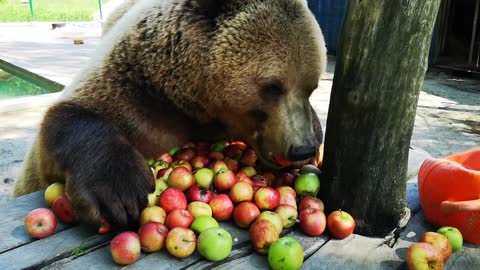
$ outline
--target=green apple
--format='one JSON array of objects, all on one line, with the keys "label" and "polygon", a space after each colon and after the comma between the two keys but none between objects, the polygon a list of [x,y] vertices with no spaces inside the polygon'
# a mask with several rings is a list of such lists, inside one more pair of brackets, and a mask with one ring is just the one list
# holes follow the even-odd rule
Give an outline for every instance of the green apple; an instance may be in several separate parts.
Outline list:
[{"label": "green apple", "polygon": [[219,226],[218,222],[212,217],[207,215],[196,217],[192,224],[190,228],[196,233],[199,234],[211,228],[218,228]]},{"label": "green apple", "polygon": [[156,180],[155,181],[155,191],[152,193],[148,194],[148,206],[154,206],[158,205],[159,199],[160,194],[166,189],[168,188],[168,185],[166,181],[162,179],[158,179]]},{"label": "green apple", "polygon": [[211,228],[201,233],[197,241],[197,247],[198,251],[202,256],[208,260],[213,261],[219,261],[223,260],[229,256],[231,252],[232,248],[232,238],[229,232],[222,228],[218,227],[219,228]]},{"label": "green apple", "polygon": [[196,183],[198,186],[206,188],[210,188],[214,178],[214,173],[211,169],[207,168],[202,168],[197,171],[196,171],[194,175]]},{"label": "green apple", "polygon": [[301,268],[304,259],[303,248],[297,240],[292,237],[282,237],[273,243],[270,247],[268,253],[268,260],[270,267],[274,270],[281,269],[290,270],[295,270]]},{"label": "green apple", "polygon": [[181,150],[181,147],[177,146],[174,147],[169,150],[169,153],[171,156],[175,156],[173,155],[180,150]]},{"label": "green apple", "polygon": [[317,193],[320,187],[320,182],[319,178],[316,174],[312,173],[306,173],[308,174],[303,174],[297,177],[294,184],[294,188],[297,194],[297,195],[304,196],[309,195],[316,196]]},{"label": "green apple", "polygon": [[456,251],[462,247],[463,243],[463,237],[460,231],[456,228],[448,226],[443,226],[437,230],[437,233],[439,233],[447,237],[450,242],[452,246],[452,251]]},{"label": "green apple", "polygon": [[220,141],[215,143],[210,146],[210,150],[216,152],[223,152],[227,144],[225,141]]}]

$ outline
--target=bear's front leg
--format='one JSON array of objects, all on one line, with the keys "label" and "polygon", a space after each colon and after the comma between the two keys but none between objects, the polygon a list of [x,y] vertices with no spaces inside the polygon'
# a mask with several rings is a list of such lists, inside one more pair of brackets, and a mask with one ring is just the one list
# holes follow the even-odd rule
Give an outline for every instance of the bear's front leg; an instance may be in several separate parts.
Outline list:
[{"label": "bear's front leg", "polygon": [[154,191],[154,183],[153,174],[142,156],[113,125],[94,112],[86,109],[72,102],[61,102],[52,107],[47,113],[41,127],[40,134],[40,142],[47,155],[65,172],[66,191],[73,205],[76,216],[82,221],[93,224],[99,225],[101,217],[105,217],[114,227],[121,228],[134,227],[138,225],[139,213],[147,204],[147,194]]}]

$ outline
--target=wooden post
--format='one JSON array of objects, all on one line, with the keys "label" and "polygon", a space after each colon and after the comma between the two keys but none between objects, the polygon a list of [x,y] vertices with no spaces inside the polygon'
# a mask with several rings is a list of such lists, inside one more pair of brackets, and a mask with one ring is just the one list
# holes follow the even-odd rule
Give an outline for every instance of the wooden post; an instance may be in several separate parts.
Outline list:
[{"label": "wooden post", "polygon": [[428,64],[428,56],[432,32],[439,6],[441,0],[349,0],[341,34],[327,123],[321,192],[320,197],[325,200],[327,210],[342,209],[349,212],[355,217],[357,225],[355,232],[366,235],[383,236],[410,217],[406,204],[406,177],[409,146],[413,128],[418,98]]}]

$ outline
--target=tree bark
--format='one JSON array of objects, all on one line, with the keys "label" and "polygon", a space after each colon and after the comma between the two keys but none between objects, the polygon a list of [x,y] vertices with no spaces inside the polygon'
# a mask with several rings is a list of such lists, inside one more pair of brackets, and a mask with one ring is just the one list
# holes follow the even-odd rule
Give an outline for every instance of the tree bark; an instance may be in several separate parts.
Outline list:
[{"label": "tree bark", "polygon": [[356,220],[356,232],[365,235],[381,236],[391,231],[410,215],[406,205],[406,177],[409,146],[413,128],[419,94],[428,64],[428,56],[432,32],[439,6],[441,0],[349,0],[342,28],[327,122],[321,193],[321,198],[325,200],[327,210],[342,209],[352,214]]}]

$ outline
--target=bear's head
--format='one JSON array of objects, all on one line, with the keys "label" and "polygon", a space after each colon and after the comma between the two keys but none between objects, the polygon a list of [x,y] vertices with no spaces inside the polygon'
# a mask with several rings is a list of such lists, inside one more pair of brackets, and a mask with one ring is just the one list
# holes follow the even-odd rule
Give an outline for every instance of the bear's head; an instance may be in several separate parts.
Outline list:
[{"label": "bear's head", "polygon": [[256,151],[261,160],[268,165],[274,166],[273,157],[275,155],[285,160],[302,162],[313,157],[318,149],[318,143],[322,141],[322,134],[314,126],[318,120],[309,102],[309,97],[318,84],[320,77],[326,66],[326,49],[321,31],[305,0],[209,1],[202,2],[217,2],[210,6],[212,16],[218,15],[214,20],[217,26],[210,48],[207,72],[207,94],[210,100],[210,114],[216,116],[224,126],[230,137],[247,141]]}]

